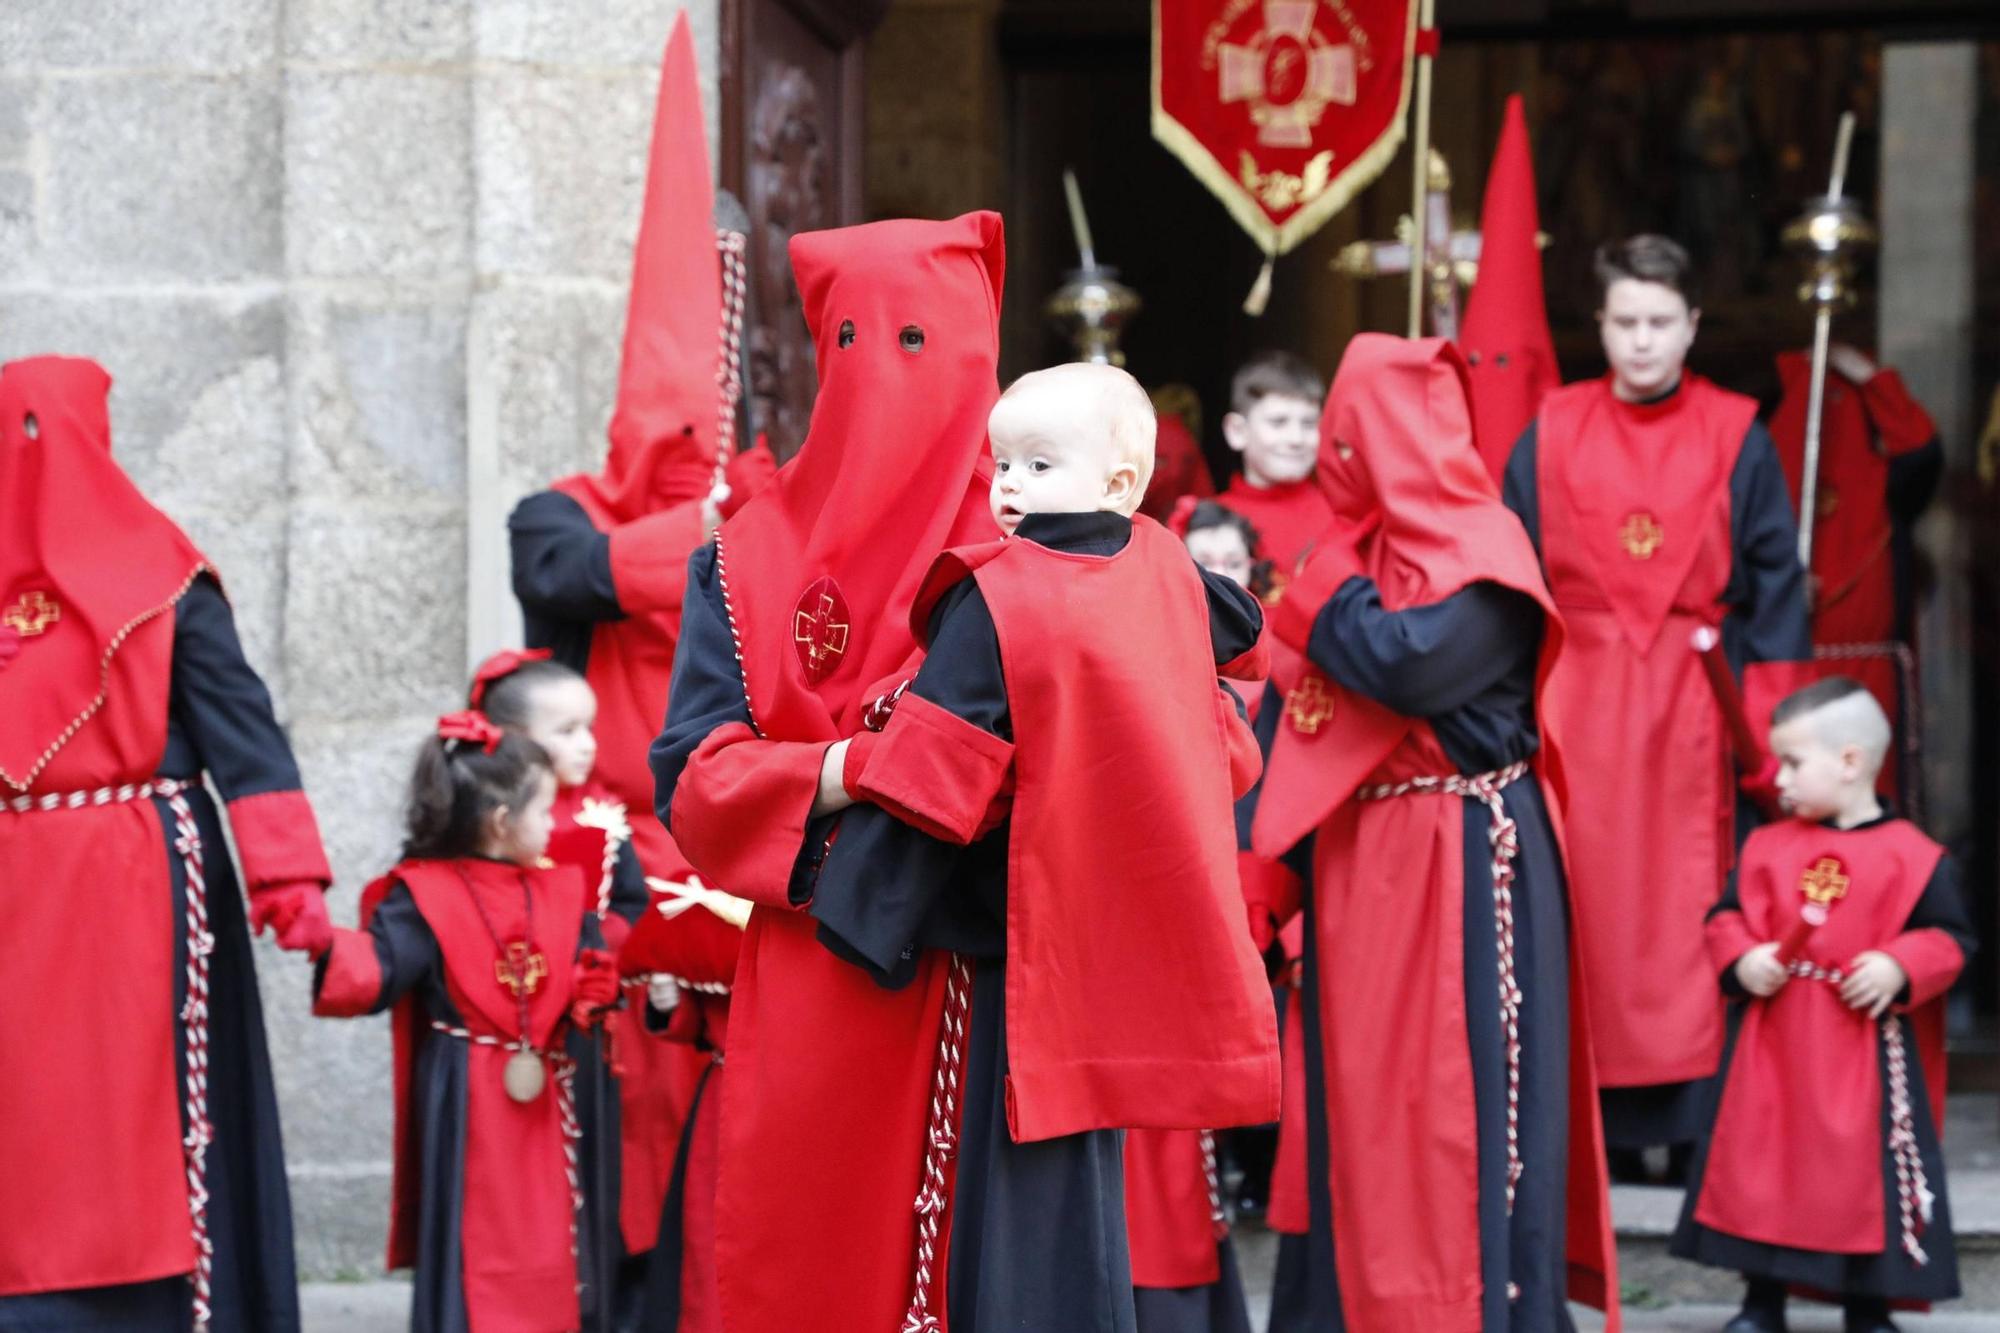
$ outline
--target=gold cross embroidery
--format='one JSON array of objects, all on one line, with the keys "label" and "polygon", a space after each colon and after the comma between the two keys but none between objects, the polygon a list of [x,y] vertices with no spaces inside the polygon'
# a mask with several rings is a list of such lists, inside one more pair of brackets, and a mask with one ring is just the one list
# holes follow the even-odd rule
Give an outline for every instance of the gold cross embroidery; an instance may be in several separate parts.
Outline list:
[{"label": "gold cross embroidery", "polygon": [[514,941],[506,946],[504,955],[495,962],[496,981],[516,995],[533,995],[548,972],[546,956],[537,951],[532,951],[527,941]]},{"label": "gold cross embroidery", "polygon": [[61,607],[51,598],[41,591],[32,591],[25,594],[13,605],[0,614],[0,623],[14,629],[24,637],[38,636],[61,619]]},{"label": "gold cross embroidery", "polygon": [[1618,534],[1622,547],[1631,558],[1642,561],[1649,559],[1664,542],[1664,532],[1658,520],[1648,512],[1641,510],[1627,516],[1620,528]]},{"label": "gold cross embroidery", "polygon": [[1335,710],[1333,698],[1325,689],[1320,676],[1308,674],[1286,695],[1285,714],[1299,733],[1314,735],[1332,716]]},{"label": "gold cross embroidery", "polygon": [[847,623],[834,620],[835,604],[832,594],[822,592],[816,611],[809,613],[803,610],[795,612],[795,640],[805,647],[811,667],[816,670],[822,666],[824,659],[843,656],[851,627]]},{"label": "gold cross embroidery", "polygon": [[1802,873],[1799,889],[1809,901],[1824,907],[1846,896],[1851,882],[1843,864],[1837,857],[1823,856]]}]

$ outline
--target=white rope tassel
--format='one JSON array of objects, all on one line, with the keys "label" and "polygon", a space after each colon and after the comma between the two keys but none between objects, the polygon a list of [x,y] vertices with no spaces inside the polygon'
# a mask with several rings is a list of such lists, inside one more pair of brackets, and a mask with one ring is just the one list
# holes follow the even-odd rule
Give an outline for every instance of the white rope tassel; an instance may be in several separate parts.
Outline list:
[{"label": "white rope tassel", "polygon": [[954,952],[950,957],[922,1180],[914,1206],[918,1216],[913,1294],[899,1333],[936,1333],[943,1325],[931,1308],[931,1291],[942,1219],[950,1200],[945,1171],[957,1148],[958,1104],[969,1021],[970,969],[963,956]]},{"label": "white rope tassel", "polygon": [[183,1143],[195,1264],[191,1277],[194,1333],[206,1333],[210,1323],[213,1246],[207,1223],[206,1153],[214,1134],[207,1112],[209,995],[210,957],[215,946],[208,919],[202,841],[182,783],[146,783],[166,798],[175,822],[175,849],[182,858],[185,882],[186,977],[187,997],[181,1014],[186,1052],[185,1089],[186,1134]]},{"label": "white rope tassel", "polygon": [[1526,761],[1519,761],[1503,769],[1475,776],[1421,777],[1363,788],[1357,793],[1358,799],[1368,801],[1431,793],[1479,799],[1492,813],[1489,833],[1498,961],[1498,987],[1507,1069],[1506,1141],[1507,1153],[1506,1193],[1508,1215],[1512,1213],[1519,1180],[1523,1172],[1519,1141],[1520,1065],[1520,1008],[1523,997],[1515,976],[1513,885],[1518,847],[1518,828],[1506,811],[1502,791],[1529,771]]},{"label": "white rope tassel", "polygon": [[740,353],[747,298],[747,239],[742,233],[724,230],[716,233],[721,265],[723,303],[719,331],[721,360],[717,370],[718,402],[717,459],[711,487],[722,487],[726,466],[736,451],[736,412],[743,390]]},{"label": "white rope tassel", "polygon": [[1213,1131],[1199,1131],[1199,1144],[1210,1212],[1210,1219],[1217,1229],[1218,1237],[1226,1227],[1228,1219],[1222,1196],[1220,1175]]}]

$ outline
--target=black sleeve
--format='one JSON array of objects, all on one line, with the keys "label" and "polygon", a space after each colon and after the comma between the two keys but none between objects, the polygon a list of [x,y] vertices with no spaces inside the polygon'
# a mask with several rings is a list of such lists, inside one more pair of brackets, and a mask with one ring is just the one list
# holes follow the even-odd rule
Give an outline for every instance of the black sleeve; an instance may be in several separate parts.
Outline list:
[{"label": "black sleeve", "polygon": [[1887,501],[1893,524],[1906,527],[1914,524],[1934,498],[1944,472],[1945,460],[1941,442],[1934,437],[1918,448],[1890,458],[1887,467]]},{"label": "black sleeve", "polygon": [[690,757],[712,731],[732,723],[752,725],[743,678],[736,656],[734,640],[716,582],[713,544],[697,549],[688,561],[688,588],[670,681],[668,708],[663,730],[650,747],[649,760],[655,780],[655,809],[661,823],[671,829],[670,812],[675,789]]},{"label": "black sleeve", "polygon": [[1804,659],[1811,655],[1811,642],[1803,572],[1798,560],[1798,533],[1785,480],[1774,443],[1762,424],[1754,422],[1746,435],[1730,483],[1733,561],[1723,600],[1731,608],[1724,625],[1725,650],[1738,673],[1748,663]]},{"label": "black sleeve", "polygon": [[619,848],[614,864],[610,902],[610,911],[631,923],[636,923],[649,904],[650,895],[633,840],[627,839]]},{"label": "black sleeve", "polygon": [[1232,662],[1255,647],[1262,632],[1263,618],[1262,607],[1254,596],[1233,580],[1198,567],[1207,599],[1211,639],[1215,664],[1219,666]]},{"label": "black sleeve", "polygon": [[[397,880],[377,908],[364,932],[372,942],[380,970],[381,990],[368,1012],[377,1013],[388,1009],[419,986],[435,978],[442,979],[442,959],[437,941],[405,884]],[[315,964],[313,988],[315,1000],[323,983],[328,954]]]},{"label": "black sleeve", "polygon": [[513,590],[526,615],[543,620],[594,622],[622,618],[610,566],[609,536],[597,529],[575,499],[556,491],[545,491],[522,500],[508,518]]},{"label": "black sleeve", "polygon": [[1516,442],[1503,472],[1502,498],[1504,503],[1521,521],[1538,553],[1542,550],[1539,524],[1538,461],[1538,422],[1531,421]]},{"label": "black sleeve", "polygon": [[299,790],[302,781],[288,740],[276,719],[267,687],[245,658],[230,609],[217,583],[205,576],[196,579],[177,605],[169,706],[176,728],[193,748],[200,767],[207,771],[226,802],[270,792]]},{"label": "black sleeve", "polygon": [[1384,608],[1375,582],[1359,575],[1348,578],[1319,612],[1308,643],[1308,657],[1339,684],[1408,717],[1435,717],[1455,710],[1534,659],[1539,650],[1543,613],[1531,597],[1494,583],[1476,582],[1438,603],[1392,612]]},{"label": "black sleeve", "polygon": [[1905,930],[1936,929],[1949,933],[1968,962],[1978,948],[1978,934],[1963,887],[1961,874],[1953,858],[1947,854],[1940,858],[1906,924]]},{"label": "black sleeve", "polygon": [[[907,981],[914,945],[940,894],[954,878],[967,849],[932,837],[901,822],[879,807],[862,803],[841,815],[840,832],[820,869],[810,911],[821,926],[821,938],[835,954],[866,967],[878,982],[889,986]],[[991,613],[970,577],[948,593],[931,619],[931,645],[909,691],[994,735],[1012,740],[1011,726],[997,635]]]}]

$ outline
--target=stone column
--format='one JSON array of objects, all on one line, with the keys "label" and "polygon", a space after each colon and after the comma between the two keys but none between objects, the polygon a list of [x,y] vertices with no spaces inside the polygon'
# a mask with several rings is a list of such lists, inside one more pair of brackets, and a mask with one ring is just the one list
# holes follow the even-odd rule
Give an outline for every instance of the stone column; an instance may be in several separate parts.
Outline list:
[{"label": "stone column", "polygon": [[[1884,45],[1880,200],[1881,224],[1879,347],[1884,363],[1895,366],[1936,420],[1948,461],[1948,478],[1970,473],[1977,431],[1972,376],[1975,118],[1978,101],[1978,47],[1972,42],[1909,42]],[[1966,831],[1970,818],[1971,623],[1967,582],[1968,534],[1941,497],[1918,529],[1918,541],[1937,571],[1937,588],[1918,612],[1926,727],[1926,789],[1932,833],[1947,840]]]}]

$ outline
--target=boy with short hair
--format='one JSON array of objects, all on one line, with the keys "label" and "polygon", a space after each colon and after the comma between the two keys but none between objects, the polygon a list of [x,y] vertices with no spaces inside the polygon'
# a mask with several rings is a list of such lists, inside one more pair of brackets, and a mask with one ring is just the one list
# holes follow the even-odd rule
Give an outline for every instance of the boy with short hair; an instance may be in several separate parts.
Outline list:
[{"label": "boy with short hair", "polygon": [[1305,360],[1289,352],[1273,350],[1255,354],[1236,371],[1231,384],[1231,410],[1222,420],[1225,441],[1241,458],[1242,469],[1219,499],[1225,506],[1249,519],[1263,538],[1262,555],[1272,560],[1280,577],[1289,577],[1302,554],[1334,522],[1334,515],[1311,481],[1316,457],[1320,414],[1326,392],[1325,381]]},{"label": "boy with short hair", "polygon": [[1724,1039],[1721,1008],[1700,981],[1703,914],[1720,893],[1732,851],[1732,787],[1723,717],[1688,642],[1697,626],[1719,626],[1732,670],[1811,656],[1796,530],[1775,448],[1756,418],[1757,404],[1685,368],[1701,316],[1695,272],[1684,249],[1667,237],[1644,234],[1605,244],[1597,252],[1600,333],[1609,373],[1551,391],[1513,450],[1504,476],[1504,496],[1534,543],[1569,638],[1549,684],[1549,713],[1565,740],[1571,802],[1567,823],[1569,867],[1578,901],[1577,936],[1592,984],[1590,1018],[1614,1175],[1643,1175],[1643,1149],[1669,1144],[1672,1176],[1693,1148]]},{"label": "boy with short hair", "polygon": [[1976,941],[1953,864],[1938,844],[1882,808],[1874,784],[1892,739],[1888,720],[1872,695],[1852,678],[1830,677],[1789,695],[1774,712],[1771,738],[1781,799],[1791,818],[1759,829],[1745,843],[1733,885],[1708,917],[1707,946],[1724,994],[1737,1002],[1715,1118],[1671,1250],[1680,1257],[1744,1272],[1749,1284],[1744,1305],[1724,1333],[1781,1332],[1788,1287],[1805,1288],[1843,1300],[1847,1333],[1894,1333],[1888,1303],[1955,1298],[1959,1285],[1936,1113],[1943,1095],[1942,1000]]},{"label": "boy with short hair", "polygon": [[[1134,1310],[1117,1129],[1199,1130],[1274,1119],[1280,1098],[1275,1018],[1236,884],[1232,802],[1256,776],[1255,744],[1218,676],[1260,672],[1256,601],[1229,579],[1203,573],[1166,529],[1134,512],[1152,466],[1153,412],[1135,381],[1109,366],[1066,365],[1025,376],[1003,395],[988,421],[995,467],[990,503],[1004,540],[948,551],[933,569],[911,615],[929,655],[881,729],[829,746],[818,809],[853,803],[819,873],[809,909],[827,946],[890,986],[912,979],[926,951],[948,952],[971,973],[963,1050],[940,1057],[965,1073],[944,1300],[954,1329],[1061,1327],[1123,1333],[1148,1327],[1145,1293]],[[1195,1285],[1223,1277],[1206,1216],[1210,1246]]]}]

